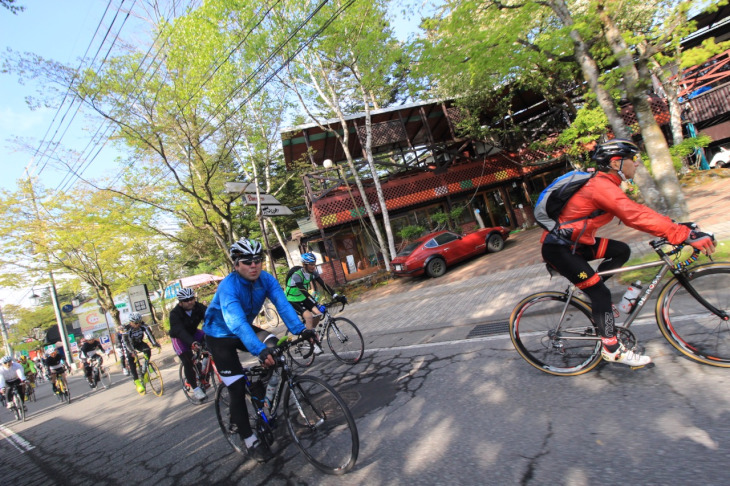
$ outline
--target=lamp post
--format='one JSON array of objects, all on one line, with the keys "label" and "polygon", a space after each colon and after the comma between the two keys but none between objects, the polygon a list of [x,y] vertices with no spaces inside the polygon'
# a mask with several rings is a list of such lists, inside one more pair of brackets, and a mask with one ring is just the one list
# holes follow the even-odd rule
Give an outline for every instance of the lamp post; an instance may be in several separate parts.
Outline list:
[{"label": "lamp post", "polygon": [[[68,341],[67,331],[63,322],[61,311],[58,302],[58,298],[55,284],[55,280],[52,271],[49,270],[49,276],[51,285],[48,288],[50,292],[61,341],[63,346],[65,356],[68,364],[73,364],[73,359]],[[34,302],[34,304],[38,305],[39,296],[34,294],[30,297]]]}]

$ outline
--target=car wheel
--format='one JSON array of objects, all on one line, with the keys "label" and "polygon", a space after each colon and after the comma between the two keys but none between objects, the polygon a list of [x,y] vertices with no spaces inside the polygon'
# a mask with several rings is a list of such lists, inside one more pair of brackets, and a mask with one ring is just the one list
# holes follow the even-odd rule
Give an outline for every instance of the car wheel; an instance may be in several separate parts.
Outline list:
[{"label": "car wheel", "polygon": [[426,266],[426,274],[430,277],[434,278],[442,276],[446,271],[446,265],[445,261],[441,258],[432,258]]},{"label": "car wheel", "polygon": [[489,253],[500,252],[504,247],[504,240],[500,235],[495,233],[490,235],[487,239],[486,244],[487,250]]}]

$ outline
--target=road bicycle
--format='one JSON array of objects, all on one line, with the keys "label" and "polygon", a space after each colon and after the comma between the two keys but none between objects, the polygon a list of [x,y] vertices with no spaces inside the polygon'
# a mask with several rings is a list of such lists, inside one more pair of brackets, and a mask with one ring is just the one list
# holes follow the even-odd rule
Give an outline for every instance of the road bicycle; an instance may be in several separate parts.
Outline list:
[{"label": "road bicycle", "polygon": [[[148,359],[144,352],[138,352],[134,349],[135,361],[135,366],[137,366],[138,376],[146,390],[148,383],[152,391],[158,397],[162,395],[164,391],[164,385],[162,377],[158,367],[155,362],[150,359]],[[127,359],[127,366],[129,366],[129,362]]]},{"label": "road bicycle", "polygon": [[15,417],[18,421],[24,422],[26,417],[26,409],[22,397],[25,393],[25,387],[23,383],[15,385],[10,385],[14,387],[12,395],[13,395],[10,411],[11,410]]},{"label": "road bicycle", "polygon": [[[361,333],[357,326],[350,320],[342,317],[331,317],[330,308],[337,304],[341,304],[340,313],[346,305],[341,302],[331,302],[324,304],[325,310],[323,316],[315,329],[320,345],[326,340],[329,348],[335,357],[343,363],[354,365],[360,361],[364,354],[364,341]],[[308,341],[302,341],[288,349],[288,355],[291,360],[298,365],[304,367],[310,366],[315,359],[314,346]]]},{"label": "road bicycle", "polygon": [[[30,379],[28,379],[25,387],[25,402],[36,402],[36,396],[34,382]],[[26,378],[31,378],[30,375],[26,375]]]},{"label": "road bicycle", "polygon": [[[277,440],[277,430],[283,420],[292,440],[310,463],[327,474],[340,475],[354,468],[359,452],[359,437],[357,427],[350,411],[345,402],[331,386],[317,376],[295,375],[283,353],[303,340],[284,336],[272,350],[277,365],[273,368],[264,369],[261,365],[243,369],[247,396],[246,403],[251,427],[259,439],[271,447]],[[247,454],[246,447],[230,417],[230,398],[228,388],[222,383],[216,390],[215,409],[220,427],[229,444],[239,453]],[[267,380],[276,374],[280,379],[272,399],[268,401],[264,397]],[[277,451],[271,450],[276,454],[285,447],[281,446]]]},{"label": "road bicycle", "polygon": [[92,359],[92,371],[91,375],[92,377],[92,381],[96,387],[100,383],[106,389],[110,388],[112,383],[110,374],[107,367],[103,366],[102,361],[97,359]]},{"label": "road bicycle", "polygon": [[[648,242],[659,256],[659,260],[597,273],[601,275],[611,275],[659,266],[659,272],[644,289],[622,325],[617,327],[617,336],[628,349],[636,347],[636,338],[629,328],[654,292],[659,288],[659,283],[670,271],[673,276],[660,288],[654,314],[661,333],[673,347],[688,357],[701,363],[721,367],[730,367],[730,263],[718,262],[693,265],[700,254],[697,249],[687,260],[682,260],[680,253],[685,244],[670,245],[665,238]],[[601,339],[592,317],[590,303],[578,297],[582,293],[571,284],[565,292],[545,291],[530,295],[517,304],[510,317],[510,337],[518,353],[530,364],[540,370],[555,375],[577,375],[590,371],[601,362]],[[661,249],[668,245],[673,247],[666,253]]]},{"label": "road bicycle", "polygon": [[260,328],[271,329],[278,327],[281,321],[278,313],[273,303],[266,299],[264,304],[258,314],[256,320],[256,326]]},{"label": "road bicycle", "polygon": [[[193,352],[193,368],[196,375],[197,382],[204,392],[210,389],[215,390],[216,386],[220,379],[212,357],[207,349],[199,345]],[[197,405],[207,402],[207,397],[203,400],[197,400],[193,394],[193,389],[187,381],[185,375],[183,364],[181,363],[179,369],[179,375],[182,388],[185,395],[190,402]]]},{"label": "road bicycle", "polygon": [[66,374],[66,370],[64,370],[63,373],[55,373],[55,381],[52,383],[55,387],[56,392],[55,393],[60,402],[64,402],[70,405],[71,397],[70,391],[65,380],[62,376]]}]

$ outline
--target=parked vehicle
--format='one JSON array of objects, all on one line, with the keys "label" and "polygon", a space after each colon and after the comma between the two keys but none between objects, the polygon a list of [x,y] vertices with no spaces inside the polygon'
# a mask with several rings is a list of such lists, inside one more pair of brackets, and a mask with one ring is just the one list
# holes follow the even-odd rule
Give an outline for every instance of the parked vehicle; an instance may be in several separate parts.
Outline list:
[{"label": "parked vehicle", "polygon": [[485,253],[497,252],[503,249],[505,241],[510,233],[507,227],[490,227],[480,229],[462,236],[449,231],[442,231],[429,234],[420,238],[404,247],[392,261],[393,274],[397,276],[416,276],[425,274],[431,277],[438,277],[443,275],[449,267],[457,263]]},{"label": "parked vehicle", "polygon": [[730,167],[730,150],[724,147],[720,147],[720,151],[715,154],[709,164],[711,168],[723,168]]}]

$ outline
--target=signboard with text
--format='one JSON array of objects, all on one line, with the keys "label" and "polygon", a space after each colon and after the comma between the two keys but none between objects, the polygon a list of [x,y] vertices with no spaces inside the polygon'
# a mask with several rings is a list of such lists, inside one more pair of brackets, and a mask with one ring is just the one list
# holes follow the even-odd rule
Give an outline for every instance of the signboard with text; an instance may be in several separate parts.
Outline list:
[{"label": "signboard with text", "polygon": [[292,215],[294,214],[288,207],[280,205],[269,205],[261,207],[262,215],[268,217],[275,216]]},{"label": "signboard with text", "polygon": [[134,286],[129,288],[127,292],[130,302],[131,312],[136,312],[145,315],[151,315],[151,308],[146,285],[145,284]]},{"label": "signboard with text", "polygon": [[256,205],[259,200],[262,205],[277,205],[281,204],[275,197],[264,193],[260,193],[258,199],[256,194],[244,194],[244,200],[246,205]]}]

